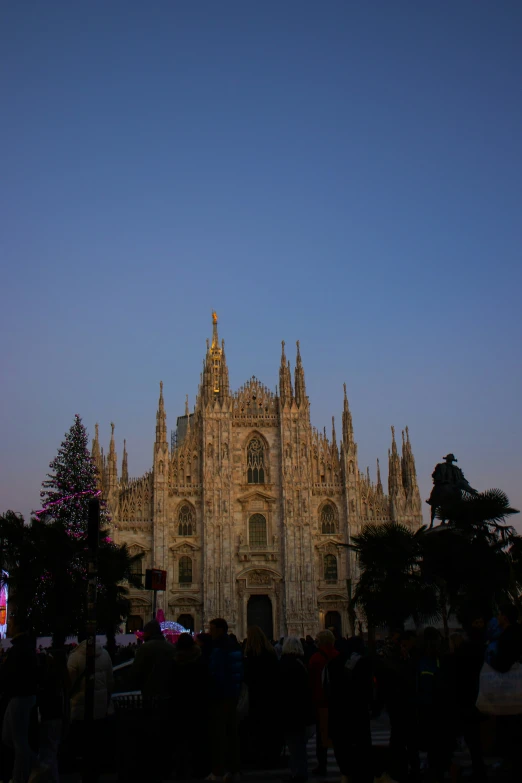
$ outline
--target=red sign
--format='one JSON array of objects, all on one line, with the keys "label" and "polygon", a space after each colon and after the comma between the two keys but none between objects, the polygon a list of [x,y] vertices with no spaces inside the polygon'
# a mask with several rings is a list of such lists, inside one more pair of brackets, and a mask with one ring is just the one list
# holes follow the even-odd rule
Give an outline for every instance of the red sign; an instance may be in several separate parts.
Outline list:
[{"label": "red sign", "polygon": [[160,591],[166,591],[166,579],[167,573],[165,570],[155,569],[146,569],[145,580],[145,589]]}]

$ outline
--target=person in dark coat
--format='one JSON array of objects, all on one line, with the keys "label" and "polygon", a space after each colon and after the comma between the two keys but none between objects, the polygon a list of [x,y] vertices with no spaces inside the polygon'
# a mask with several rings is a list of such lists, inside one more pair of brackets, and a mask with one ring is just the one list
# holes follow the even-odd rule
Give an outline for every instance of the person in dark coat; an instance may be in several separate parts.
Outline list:
[{"label": "person in dark coat", "polygon": [[164,638],[159,621],[153,620],[147,623],[144,628],[144,642],[137,650],[130,671],[129,678],[132,686],[141,690],[144,697],[163,697],[167,683],[165,679],[170,671],[170,663],[174,657],[175,651],[174,646]]},{"label": "person in dark coat", "polygon": [[442,659],[442,672],[446,709],[446,722],[449,729],[453,731],[453,739],[450,745],[454,746],[456,738],[462,736],[467,746],[471,757],[473,778],[476,782],[486,780],[486,769],[483,758],[480,728],[481,716],[475,705],[478,697],[480,672],[483,664],[485,643],[482,631],[469,626],[465,637],[454,633],[450,638],[450,653]]},{"label": "person in dark coat", "polygon": [[[174,656],[170,663],[171,672],[168,688],[172,734],[176,739],[177,748],[176,759],[176,779],[190,779],[192,773],[201,773],[205,774],[210,770],[204,766],[209,763],[208,728],[206,721],[202,721],[202,714],[206,714],[208,707],[208,666],[199,647],[189,633],[183,633],[179,637],[175,646]],[[196,725],[198,730],[193,730]]]},{"label": "person in dark coat", "polygon": [[53,783],[58,783],[59,779],[58,762],[58,751],[65,728],[68,727],[70,715],[69,692],[70,683],[65,653],[63,649],[51,650],[42,657],[39,689],[37,699],[40,716],[39,735],[39,752],[38,757],[41,766],[49,768],[49,776]]},{"label": "person in dark coat", "polygon": [[385,706],[389,716],[391,729],[388,762],[388,770],[391,778],[399,783],[418,780],[420,773],[420,762],[417,732],[416,682],[417,678],[417,660],[415,648],[416,634],[410,630],[391,637],[382,654],[376,658],[375,670],[378,688],[378,701]]},{"label": "person in dark coat", "polygon": [[244,724],[245,748],[244,757],[262,767],[270,767],[274,765],[282,750],[282,737],[278,710],[274,711],[274,705],[279,699],[280,688],[278,659],[273,646],[268,640],[260,627],[252,626],[248,628],[245,647],[244,670],[244,681],[248,688],[249,698],[249,712]]},{"label": "person in dark coat", "polygon": [[224,618],[216,618],[210,622],[210,634],[212,638],[212,650],[209,661],[210,689],[210,724],[212,763],[212,771],[207,780],[223,779],[235,783],[239,780],[239,770],[240,766],[237,706],[243,679],[243,658],[242,651],[237,641],[228,635],[228,624]]},{"label": "person in dark coat", "polygon": [[308,671],[304,661],[304,653],[301,641],[296,637],[287,637],[283,645],[282,656],[280,662],[280,679],[281,687],[280,692],[281,716],[284,734],[290,757],[290,780],[294,783],[304,783],[308,778],[307,747],[307,729],[315,724],[315,714]]},{"label": "person in dark coat", "polygon": [[449,705],[455,695],[448,691],[445,669],[447,661],[442,659],[442,638],[440,632],[435,627],[428,627],[424,629],[422,643],[417,662],[417,701],[420,750],[427,751],[428,766],[437,780],[443,780],[449,768],[454,747],[454,737],[453,712]]},{"label": "person in dark coat", "polygon": [[501,673],[505,673],[509,671],[514,664],[522,659],[522,627],[518,621],[518,610],[513,604],[504,604],[500,609],[497,619],[499,628],[501,632],[498,638],[496,646],[489,658],[490,665],[496,670]]},{"label": "person in dark coat", "polygon": [[13,635],[10,648],[0,670],[0,692],[8,702],[2,725],[2,742],[13,750],[15,755],[12,780],[18,783],[27,783],[36,757],[29,744],[29,729],[31,714],[36,702],[37,684],[37,667],[36,646],[34,640],[30,637],[27,624],[19,620]]},{"label": "person in dark coat", "polygon": [[372,745],[370,719],[373,700],[373,675],[371,661],[365,651],[362,639],[354,637],[349,639],[343,652],[329,662],[325,670],[324,685],[328,701],[329,715],[329,733],[333,743],[335,757],[341,772],[341,783],[373,783]]},{"label": "person in dark coat", "polygon": [[301,638],[301,642],[304,652],[304,658],[307,666],[312,656],[317,652],[317,648],[315,644],[314,639],[309,635],[307,635],[306,638]]},{"label": "person in dark coat", "polygon": [[201,632],[196,636],[195,641],[198,647],[200,648],[204,661],[208,664],[212,651],[212,637],[207,633]]}]

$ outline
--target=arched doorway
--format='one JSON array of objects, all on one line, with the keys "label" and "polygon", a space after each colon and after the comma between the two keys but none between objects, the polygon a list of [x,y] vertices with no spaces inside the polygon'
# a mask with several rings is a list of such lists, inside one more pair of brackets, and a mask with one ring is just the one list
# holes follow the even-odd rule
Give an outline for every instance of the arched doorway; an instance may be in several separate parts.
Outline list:
[{"label": "arched doorway", "polygon": [[255,625],[259,626],[270,641],[273,637],[273,622],[272,603],[268,595],[252,595],[249,599],[247,607],[247,627]]},{"label": "arched doorway", "polygon": [[126,628],[126,633],[129,634],[136,633],[136,631],[141,631],[143,628],[143,617],[139,615],[130,615],[127,617]]},{"label": "arched doorway", "polygon": [[340,613],[337,611],[328,611],[325,616],[325,628],[328,629],[334,628],[338,636],[342,636],[342,626]]},{"label": "arched doorway", "polygon": [[192,633],[194,632],[194,617],[190,614],[182,614],[177,618],[177,622],[185,628]]}]

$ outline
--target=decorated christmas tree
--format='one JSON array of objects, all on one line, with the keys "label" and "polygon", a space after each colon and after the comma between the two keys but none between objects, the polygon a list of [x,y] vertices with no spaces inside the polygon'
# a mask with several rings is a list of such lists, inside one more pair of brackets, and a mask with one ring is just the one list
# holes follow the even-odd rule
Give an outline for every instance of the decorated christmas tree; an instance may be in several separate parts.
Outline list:
[{"label": "decorated christmas tree", "polygon": [[[88,448],[88,436],[80,416],[76,413],[74,422],[61,445],[57,455],[50,464],[51,472],[43,483],[43,488],[40,494],[44,507],[38,512],[38,516],[49,516],[62,525],[73,537],[82,537],[86,532],[89,499],[97,495],[97,470]],[[102,513],[101,524],[105,529],[110,521],[105,504],[101,501]]]},{"label": "decorated christmas tree", "polygon": [[50,466],[51,471],[42,485],[41,495],[43,506],[32,523],[32,538],[39,542],[37,547],[41,554],[41,568],[34,592],[34,603],[40,617],[40,624],[52,627],[55,643],[63,643],[66,635],[73,634],[81,628],[85,619],[87,574],[86,570],[88,505],[91,498],[98,496],[101,508],[99,549],[98,554],[98,630],[106,632],[108,640],[113,639],[115,631],[129,607],[125,582],[141,587],[140,580],[132,574],[133,563],[141,556],[131,558],[125,545],[119,547],[107,536],[111,517],[97,487],[97,469],[88,447],[88,436],[80,416],[76,414],[73,423]]}]

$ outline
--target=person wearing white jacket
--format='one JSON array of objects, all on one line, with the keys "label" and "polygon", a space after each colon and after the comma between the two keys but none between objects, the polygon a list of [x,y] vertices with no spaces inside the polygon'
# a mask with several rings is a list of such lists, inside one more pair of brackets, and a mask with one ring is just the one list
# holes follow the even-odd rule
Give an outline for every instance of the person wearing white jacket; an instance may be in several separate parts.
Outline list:
[{"label": "person wearing white jacket", "polygon": [[70,679],[71,735],[71,745],[79,750],[83,758],[82,781],[86,783],[94,783],[98,780],[105,751],[106,737],[106,725],[104,720],[107,716],[113,684],[113,672],[111,659],[109,654],[100,644],[96,643],[95,656],[94,718],[91,730],[90,748],[88,753],[84,752],[86,739],[84,726],[85,710],[86,650],[87,644],[83,634],[79,639],[80,643],[69,656],[67,666]]},{"label": "person wearing white jacket", "polygon": [[[82,721],[85,716],[85,688],[86,654],[87,643],[85,638],[70,654],[67,665],[70,679],[71,721]],[[100,720],[106,717],[109,701],[113,686],[113,675],[112,662],[109,654],[100,644],[96,642],[95,662],[94,720]]]}]

